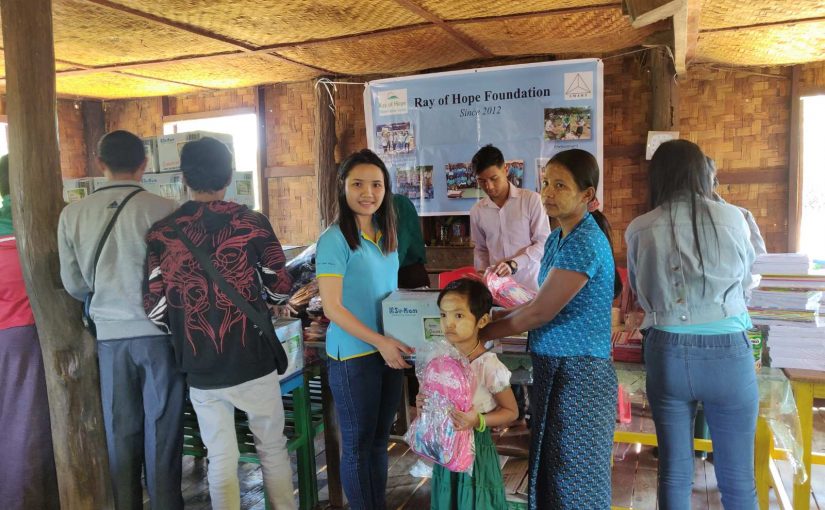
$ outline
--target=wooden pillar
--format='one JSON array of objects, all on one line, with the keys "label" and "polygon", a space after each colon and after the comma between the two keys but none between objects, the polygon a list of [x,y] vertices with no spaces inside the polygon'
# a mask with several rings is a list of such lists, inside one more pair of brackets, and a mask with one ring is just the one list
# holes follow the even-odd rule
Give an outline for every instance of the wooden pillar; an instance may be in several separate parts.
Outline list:
[{"label": "wooden pillar", "polygon": [[268,111],[266,104],[266,86],[261,85],[256,88],[257,96],[257,102],[256,106],[258,127],[258,154],[259,158],[258,167],[258,179],[261,195],[261,213],[270,218],[269,194],[267,172],[268,161],[267,146],[267,129],[266,120]]},{"label": "wooden pillar", "polygon": [[656,47],[649,51],[650,63],[651,89],[651,130],[658,131],[679,131],[679,107],[678,86],[675,79],[676,73],[671,55],[665,47]]},{"label": "wooden pillar", "polygon": [[791,81],[789,151],[788,224],[788,237],[787,252],[797,252],[800,247],[800,233],[802,210],[802,191],[801,152],[802,148],[801,139],[801,130],[802,120],[800,87],[801,73],[801,66],[797,65],[792,68]]},{"label": "wooden pillar", "polygon": [[337,213],[337,170],[335,162],[335,147],[337,143],[335,124],[335,113],[332,108],[333,103],[326,87],[316,82],[315,90],[316,106],[314,129],[314,151],[315,169],[318,185],[318,196],[322,230],[334,221]]},{"label": "wooden pillar", "polygon": [[56,236],[59,213],[63,205],[56,118],[56,102],[51,0],[3,0],[0,4],[4,45],[9,129],[11,191],[13,198],[14,225],[24,278],[36,321],[44,360],[61,505],[63,509],[104,509],[112,506],[108,480],[108,465],[99,390],[95,340],[83,329],[80,319],[80,305],[63,290],[60,283]]},{"label": "wooden pillar", "polygon": [[81,107],[82,118],[87,160],[86,165],[86,176],[101,176],[102,174],[98,168],[96,151],[98,142],[106,132],[105,114],[104,113],[102,103],[98,101],[83,101]]}]

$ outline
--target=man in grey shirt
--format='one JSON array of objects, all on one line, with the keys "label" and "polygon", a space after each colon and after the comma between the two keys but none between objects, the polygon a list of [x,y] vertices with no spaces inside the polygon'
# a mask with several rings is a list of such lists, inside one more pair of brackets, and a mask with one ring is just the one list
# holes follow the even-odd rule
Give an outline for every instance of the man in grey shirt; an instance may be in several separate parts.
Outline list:
[{"label": "man in grey shirt", "polygon": [[[749,228],[750,235],[749,239],[757,257],[767,253],[765,243],[758,226],[752,213],[744,207],[736,206],[743,215]],[[711,171],[712,179],[712,187],[713,197],[716,202],[726,203],[717,192],[719,184],[717,173],[717,168],[714,160],[706,155],[706,162]]]},{"label": "man in grey shirt", "polygon": [[[142,284],[146,252],[145,235],[152,225],[173,212],[178,206],[173,202],[142,190],[141,181],[146,165],[143,143],[137,136],[126,131],[113,131],[102,138],[98,145],[98,163],[109,182],[83,200],[67,205],[60,215],[58,237],[62,280],[65,288],[73,297],[81,301],[92,291],[90,314],[96,325],[102,401],[115,503],[118,510],[143,508],[141,475],[145,467],[146,483],[153,509],[174,510],[183,508],[181,488],[182,422],[185,377],[177,371],[170,338],[147,318],[143,306]],[[96,267],[94,259],[102,234],[125,197],[140,189],[123,207],[103,245]]]}]

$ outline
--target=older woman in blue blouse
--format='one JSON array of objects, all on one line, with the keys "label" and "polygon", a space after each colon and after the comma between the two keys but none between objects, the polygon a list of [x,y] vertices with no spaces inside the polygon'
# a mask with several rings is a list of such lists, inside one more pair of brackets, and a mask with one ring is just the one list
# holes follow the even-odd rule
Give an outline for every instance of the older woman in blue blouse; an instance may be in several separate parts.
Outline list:
[{"label": "older woman in blue blouse", "polygon": [[610,459],[616,410],[617,380],[610,359],[611,303],[618,290],[608,222],[598,210],[595,196],[599,181],[599,169],[595,158],[586,151],[575,149],[559,153],[545,166],[542,195],[548,214],[559,221],[560,227],[553,231],[547,241],[538,279],[541,288],[533,301],[513,310],[481,331],[485,340],[530,330],[529,342],[533,365],[533,407],[534,425],[529,474],[529,503],[531,509],[576,510],[608,510],[611,505]]}]

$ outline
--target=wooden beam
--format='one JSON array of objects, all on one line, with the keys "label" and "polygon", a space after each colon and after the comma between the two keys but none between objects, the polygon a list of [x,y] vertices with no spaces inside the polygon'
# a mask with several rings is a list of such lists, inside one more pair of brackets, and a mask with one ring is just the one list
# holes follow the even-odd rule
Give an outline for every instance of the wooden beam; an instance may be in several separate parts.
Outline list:
[{"label": "wooden beam", "polygon": [[83,133],[86,150],[86,176],[102,176],[97,164],[97,144],[100,139],[106,133],[105,116],[101,102],[95,101],[81,101],[81,109],[83,124]]},{"label": "wooden beam", "polygon": [[[644,7],[637,6],[642,2],[627,2],[631,16],[631,23],[632,27],[638,29],[659,21],[672,17],[682,8],[685,0],[672,0],[666,3],[662,4],[648,10],[642,10]],[[649,7],[651,2],[643,2]]]},{"label": "wooden beam", "polygon": [[177,122],[187,120],[192,120],[222,116],[240,115],[245,114],[258,113],[259,111],[257,107],[242,107],[226,109],[206,111],[202,111],[184,114],[164,115],[162,117],[162,122],[166,123],[171,122]]},{"label": "wooden beam", "polygon": [[800,83],[801,79],[801,65],[795,65],[792,69],[792,74],[790,100],[790,113],[788,194],[788,252],[796,252],[800,246],[800,237],[802,208],[803,178],[801,163],[801,152],[802,148],[801,137],[801,130],[803,113],[801,109]]},{"label": "wooden beam", "polygon": [[3,0],[0,4],[7,79],[11,187],[13,199],[14,224],[23,274],[35,319],[43,354],[61,506],[64,510],[112,508],[96,353],[96,341],[81,325],[79,303],[68,295],[60,284],[56,231],[60,212],[63,206],[58,141],[51,0]]},{"label": "wooden beam", "polygon": [[788,178],[788,167],[782,166],[774,167],[758,167],[730,169],[730,170],[722,168],[717,175],[721,185],[748,184],[783,184],[787,182]]},{"label": "wooden beam", "polygon": [[394,0],[396,4],[430,22],[437,26],[447,33],[460,45],[482,57],[490,58],[495,56],[492,52],[479,43],[450,25],[433,13],[411,0]]},{"label": "wooden beam", "polygon": [[314,176],[316,171],[315,165],[294,165],[292,166],[273,166],[265,168],[265,176],[267,179],[272,178],[293,177]]},{"label": "wooden beam", "polygon": [[569,7],[544,10],[496,16],[479,17],[463,19],[455,19],[445,20],[450,24],[469,24],[490,22],[515,21],[531,18],[554,15],[567,15],[607,10],[622,9],[622,2],[618,1],[613,1],[600,4],[596,4],[577,7]]},{"label": "wooden beam", "polygon": [[700,30],[701,34],[719,32],[747,30],[761,28],[767,28],[779,26],[790,26],[799,24],[816,23],[825,21],[825,16],[820,16],[818,17],[813,17],[797,19],[793,19],[759,23],[744,25],[704,29]]},{"label": "wooden beam", "polygon": [[261,213],[270,218],[270,209],[268,187],[268,180],[266,176],[266,172],[268,163],[267,141],[267,122],[266,122],[268,111],[266,99],[266,86],[257,86],[256,91],[257,98],[256,105],[256,116],[258,124],[258,161],[257,172],[260,192]]},{"label": "wooden beam", "polygon": [[688,30],[688,13],[687,0],[682,0],[681,6],[673,16],[673,34],[674,38],[673,55],[673,62],[676,74],[681,75],[686,74],[687,58],[687,49],[689,37]]},{"label": "wooden beam", "polygon": [[678,131],[679,117],[679,105],[678,88],[675,81],[675,70],[667,49],[663,47],[649,49],[650,65],[651,92],[651,130],[658,131]]},{"label": "wooden beam", "polygon": [[319,209],[322,223],[321,228],[325,228],[335,221],[337,213],[337,170],[335,164],[335,148],[337,144],[337,139],[335,121],[335,113],[332,108],[333,102],[325,86],[315,81],[315,96],[316,100],[313,149],[318,187]]},{"label": "wooden beam", "polygon": [[700,21],[701,7],[701,0],[686,0],[687,20],[686,18],[687,28],[686,26],[687,39],[685,51],[686,66],[695,59],[698,42]]}]

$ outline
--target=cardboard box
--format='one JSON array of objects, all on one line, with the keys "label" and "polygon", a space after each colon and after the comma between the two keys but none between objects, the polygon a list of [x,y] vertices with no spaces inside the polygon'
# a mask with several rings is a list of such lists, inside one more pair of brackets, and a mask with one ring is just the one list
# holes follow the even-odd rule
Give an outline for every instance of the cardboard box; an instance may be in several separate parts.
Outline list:
[{"label": "cardboard box", "polygon": [[181,204],[188,200],[188,191],[183,182],[182,172],[173,172],[175,173],[151,174],[144,174],[142,180],[142,184],[147,191],[162,197],[167,198]]},{"label": "cardboard box", "polygon": [[71,203],[81,200],[92,193],[94,190],[94,183],[93,178],[63,179],[63,198],[66,203]]},{"label": "cardboard box", "polygon": [[228,186],[224,200],[230,202],[234,202],[240,204],[245,205],[250,209],[254,209],[255,203],[253,180],[253,172],[234,172],[229,186]]},{"label": "cardboard box", "polygon": [[396,290],[383,300],[382,305],[384,334],[393,337],[414,348],[418,349],[424,346],[426,342],[438,339],[444,339],[440,324],[440,311],[437,304],[438,290]]},{"label": "cardboard box", "polygon": [[194,131],[192,132],[180,133],[168,135],[164,135],[157,138],[158,172],[171,172],[180,171],[180,153],[183,147],[187,142],[194,141],[207,136],[214,138],[224,143],[230,150],[233,154],[233,169],[235,168],[232,136],[227,134],[202,131]]},{"label": "cardboard box", "polygon": [[151,137],[142,139],[147,160],[147,164],[145,169],[145,173],[157,173],[159,167],[158,162],[157,143],[158,145],[157,137]]},{"label": "cardboard box", "polygon": [[275,332],[283,347],[286,353],[288,361],[288,367],[284,374],[280,376],[281,381],[304,368],[304,350],[302,325],[300,319],[273,318],[273,324],[275,328]]}]

